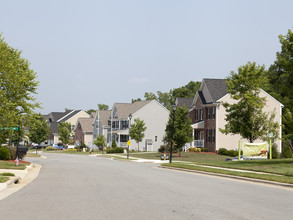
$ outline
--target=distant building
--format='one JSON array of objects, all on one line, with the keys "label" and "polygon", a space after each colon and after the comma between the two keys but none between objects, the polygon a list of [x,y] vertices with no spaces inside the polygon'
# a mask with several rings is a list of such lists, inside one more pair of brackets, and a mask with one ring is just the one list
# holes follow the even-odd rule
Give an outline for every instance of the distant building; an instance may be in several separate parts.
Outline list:
[{"label": "distant building", "polygon": [[[169,111],[165,107],[155,100],[147,100],[143,101],[139,101],[132,103],[115,103],[113,107],[109,118],[108,119],[108,124],[110,128],[107,132],[107,142],[110,147],[112,140],[115,140],[118,146],[127,147],[127,142],[129,139],[129,123],[134,124],[134,119],[138,118],[144,121],[146,127],[145,136],[143,140],[139,144],[139,149],[142,151],[157,151],[159,147],[163,144],[163,138],[165,135],[165,131],[169,116]],[[138,150],[138,145],[134,140],[130,140],[131,142],[130,149]],[[131,122],[129,121],[129,117],[130,113],[132,115]]]},{"label": "distant building", "polygon": [[[203,79],[200,89],[196,92],[190,110],[189,114],[192,121],[192,126],[194,130],[194,142],[191,143],[191,146],[205,147],[214,152],[220,148],[233,149],[238,149],[238,142],[241,138],[243,142],[248,142],[239,135],[224,134],[219,131],[219,128],[224,128],[226,123],[225,118],[227,113],[221,102],[235,103],[236,101],[231,98],[227,91],[227,87],[225,79]],[[266,104],[263,110],[266,112],[271,112],[275,111],[275,120],[280,125],[279,138],[277,142],[279,153],[281,150],[281,139],[282,129],[281,125],[282,109],[283,105],[263,90],[261,88],[260,93],[260,97],[266,97]],[[254,142],[262,142],[261,140],[257,140]]]},{"label": "distant building", "polygon": [[60,124],[62,122],[67,122],[71,124],[71,127],[72,131],[74,130],[76,123],[79,117],[83,117],[88,118],[91,116],[89,114],[82,110],[68,110],[70,111],[62,112],[52,112],[47,115],[45,115],[45,119],[46,118],[50,128],[50,135],[48,140],[48,144],[50,144],[50,145],[59,143],[58,124]]}]

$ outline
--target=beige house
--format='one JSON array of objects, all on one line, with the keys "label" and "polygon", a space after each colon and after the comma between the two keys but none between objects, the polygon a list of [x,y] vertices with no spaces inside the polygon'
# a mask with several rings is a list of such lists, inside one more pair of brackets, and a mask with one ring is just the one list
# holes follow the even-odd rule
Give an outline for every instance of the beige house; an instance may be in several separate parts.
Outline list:
[{"label": "beige house", "polygon": [[93,146],[92,145],[93,135],[93,128],[92,121],[93,123],[93,118],[78,118],[78,120],[77,120],[74,132],[75,132],[74,137],[75,144],[79,145],[79,144],[83,143],[89,147]]},{"label": "beige house", "polygon": [[[194,142],[190,145],[194,146],[205,147],[209,149],[210,151],[215,152],[220,148],[233,149],[237,149],[239,140],[243,142],[248,142],[248,140],[241,139],[240,135],[226,135],[220,132],[218,128],[224,128],[226,123],[225,119],[226,111],[221,103],[224,102],[235,103],[237,100],[233,100],[227,92],[227,87],[224,79],[203,79],[200,89],[196,94],[191,105],[189,114],[192,121],[192,126],[194,130]],[[282,109],[283,105],[263,90],[260,90],[260,97],[266,97],[266,105],[263,110],[264,112],[275,113],[275,121],[280,125],[279,138],[276,142],[278,146],[278,151],[281,152],[281,136],[282,132],[281,127]],[[261,140],[257,140],[254,142],[264,142]]]},{"label": "beige house", "polygon": [[48,144],[57,144],[59,143],[58,126],[61,122],[67,122],[71,124],[72,130],[73,131],[75,127],[77,121],[79,117],[88,118],[91,116],[83,110],[68,110],[70,111],[62,112],[52,112],[47,115],[45,115],[46,118],[50,128],[50,136],[48,142]]}]

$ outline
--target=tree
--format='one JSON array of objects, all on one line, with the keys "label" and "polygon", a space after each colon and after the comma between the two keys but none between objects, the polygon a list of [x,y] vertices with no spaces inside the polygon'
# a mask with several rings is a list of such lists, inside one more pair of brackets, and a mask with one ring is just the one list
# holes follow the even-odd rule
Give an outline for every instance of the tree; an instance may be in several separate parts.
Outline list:
[{"label": "tree", "polygon": [[170,111],[169,119],[166,128],[166,138],[170,144],[172,139],[176,145],[173,145],[175,149],[179,150],[179,154],[180,153],[185,144],[188,143],[192,142],[193,138],[192,134],[193,130],[191,126],[191,120],[189,116],[189,109],[185,107],[178,107],[175,112],[174,126],[173,139],[172,138],[173,123],[173,119],[174,111]]},{"label": "tree", "polygon": [[171,95],[172,95],[173,103],[175,102],[176,98],[193,98],[195,94],[199,89],[201,85],[201,82],[198,82],[190,81],[188,84],[182,87],[174,89],[170,91]]},{"label": "tree", "polygon": [[99,111],[100,110],[108,110],[109,108],[109,106],[105,104],[98,104]]},{"label": "tree", "polygon": [[50,133],[50,129],[48,124],[45,119],[44,116],[39,113],[40,114],[34,114],[30,120],[28,138],[29,136],[30,141],[35,143],[39,144],[43,142],[48,139]]},{"label": "tree", "polygon": [[[21,57],[21,51],[20,51],[9,46],[4,40],[4,39],[0,33],[0,103],[0,127],[8,127],[10,128],[16,126],[22,127],[23,126],[27,126],[27,120],[24,120],[24,118],[28,117],[32,114],[34,109],[40,107],[40,104],[36,102],[36,98],[32,96],[37,93],[36,92],[38,84],[38,81],[36,81],[37,76],[35,72],[31,69],[29,61]],[[15,133],[13,130],[7,130],[7,132],[1,132],[0,137],[2,141],[7,139],[11,135]]]},{"label": "tree", "polygon": [[138,152],[139,150],[139,144],[142,140],[144,137],[144,133],[146,129],[144,121],[139,119],[140,118],[135,118],[134,121],[136,123],[132,124],[131,123],[130,134],[131,139],[134,139],[138,145]]},{"label": "tree", "polygon": [[169,110],[171,110],[171,107],[174,102],[172,102],[172,98],[171,94],[166,92],[167,93],[165,93],[158,91],[157,92],[158,98],[158,102],[162,104],[163,106]]},{"label": "tree", "polygon": [[132,99],[131,102],[133,103],[138,101],[142,101],[141,98],[136,98],[138,99]]},{"label": "tree", "polygon": [[273,132],[276,139],[278,136],[278,123],[274,122],[274,113],[269,114],[262,111],[266,103],[265,98],[259,97],[260,88],[265,82],[265,73],[264,66],[260,66],[249,62],[249,63],[238,68],[238,74],[232,71],[226,82],[228,88],[228,92],[233,100],[237,100],[237,103],[233,104],[227,103],[228,102],[222,104],[226,109],[227,113],[225,119],[227,122],[224,129],[220,129],[221,132],[225,134],[231,133],[232,134],[238,134],[252,143],[257,139],[267,140],[267,132]]},{"label": "tree", "polygon": [[151,92],[150,93],[146,92],[145,93],[144,97],[146,101],[147,100],[157,100],[157,98],[155,94]]},{"label": "tree", "polygon": [[90,109],[86,111],[90,116],[91,114],[92,113],[97,111],[93,109],[92,109]]},{"label": "tree", "polygon": [[58,132],[60,141],[65,145],[69,143],[69,136],[71,132],[71,124],[67,122],[60,122],[62,123],[58,124]]},{"label": "tree", "polygon": [[284,132],[282,136],[284,140],[289,140],[293,141],[293,137],[292,118],[291,122],[287,121],[292,117],[293,109],[293,64],[293,33],[289,28],[287,35],[279,35],[279,40],[281,44],[281,52],[276,52],[276,60],[273,65],[271,65],[269,69],[267,74],[269,82],[265,89],[274,97],[278,100],[284,105],[282,117],[283,127],[282,131]]},{"label": "tree", "polygon": [[107,143],[106,144],[106,139],[104,135],[100,135],[98,136],[97,137],[95,141],[94,139],[94,143],[98,148],[102,148],[102,152],[103,152],[103,148],[106,147]]}]

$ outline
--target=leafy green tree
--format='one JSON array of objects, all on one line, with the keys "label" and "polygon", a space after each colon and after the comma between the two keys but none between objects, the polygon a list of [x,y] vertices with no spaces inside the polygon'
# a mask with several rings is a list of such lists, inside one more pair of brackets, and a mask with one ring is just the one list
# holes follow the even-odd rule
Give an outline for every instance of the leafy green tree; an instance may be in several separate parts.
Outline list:
[{"label": "leafy green tree", "polygon": [[117,145],[115,140],[113,138],[111,145],[112,148],[117,148]]},{"label": "leafy green tree", "polygon": [[157,92],[158,98],[158,102],[162,104],[163,106],[169,110],[171,110],[171,107],[174,102],[173,103],[171,94],[166,92],[167,93],[165,93],[158,91]]},{"label": "leafy green tree", "polygon": [[166,139],[170,144],[171,140],[173,140],[176,145],[173,145],[175,150],[176,149],[180,151],[178,152],[181,153],[181,151],[185,144],[188,143],[192,142],[193,138],[192,134],[193,130],[191,126],[191,120],[189,116],[189,111],[190,110],[185,107],[178,107],[175,112],[174,124],[174,128],[173,139],[172,138],[173,123],[173,119],[174,111],[170,111],[169,119],[166,128]]},{"label": "leafy green tree", "polygon": [[31,142],[37,143],[39,144],[43,142],[48,139],[50,133],[50,129],[48,124],[45,119],[44,116],[39,113],[40,114],[34,114],[31,119],[30,121],[29,130],[28,136]]},{"label": "leafy green tree", "polygon": [[141,98],[136,98],[138,99],[132,99],[131,102],[133,103],[138,101],[142,101]]},{"label": "leafy green tree", "polygon": [[58,124],[58,129],[59,139],[63,144],[64,145],[68,144],[69,142],[69,138],[71,131],[71,124],[67,122],[60,122],[62,123]]},{"label": "leafy green tree", "polygon": [[151,93],[145,92],[144,98],[146,99],[144,100],[157,100],[157,97],[154,93],[150,92]]},{"label": "leafy green tree", "polygon": [[90,109],[86,111],[90,116],[91,114],[92,113],[97,111],[93,109],[92,109]]},{"label": "leafy green tree", "polygon": [[278,136],[278,123],[274,122],[274,113],[269,114],[262,111],[266,103],[265,98],[259,97],[260,87],[264,84],[265,74],[264,66],[258,66],[254,63],[249,63],[238,68],[238,73],[232,72],[226,81],[228,89],[228,92],[233,99],[239,101],[234,104],[226,103],[228,102],[222,104],[226,109],[227,113],[225,119],[227,122],[224,129],[220,129],[221,132],[225,134],[231,133],[232,134],[238,134],[252,143],[258,138],[265,140],[268,132],[273,132],[276,139]]},{"label": "leafy green tree", "polygon": [[[20,51],[9,46],[4,40],[4,39],[0,33],[0,103],[0,127],[4,127],[23,126],[27,126],[27,120],[22,120],[26,117],[29,117],[33,112],[34,109],[40,107],[40,104],[36,102],[36,98],[33,96],[36,92],[38,84],[38,81],[36,81],[37,76],[35,72],[31,69],[29,61],[21,57],[21,51]],[[0,132],[0,140],[7,140],[9,136],[13,135],[15,132],[12,130],[8,130],[5,132]]]},{"label": "leafy green tree", "polygon": [[107,146],[106,139],[104,135],[100,135],[98,136],[97,137],[95,141],[94,139],[94,143],[98,148],[102,148],[102,152],[103,152],[103,148]]},{"label": "leafy green tree", "polygon": [[108,110],[109,108],[109,106],[105,104],[98,104],[99,111],[100,110]]},{"label": "leafy green tree", "polygon": [[131,123],[130,134],[131,139],[134,139],[138,145],[138,152],[139,150],[139,143],[141,142],[145,135],[144,133],[146,129],[146,127],[144,121],[139,119],[140,118],[135,118],[134,121],[136,123],[132,124]]},{"label": "leafy green tree", "polygon": [[282,136],[285,141],[289,140],[293,141],[293,128],[292,123],[293,123],[292,119],[293,107],[293,73],[293,32],[289,29],[287,35],[279,35],[279,40],[281,44],[281,51],[276,53],[276,59],[273,65],[271,65],[269,69],[267,74],[269,82],[265,89],[274,97],[284,105],[282,117],[283,127],[282,132],[283,132]]},{"label": "leafy green tree", "polygon": [[173,103],[175,102],[176,98],[193,98],[195,94],[199,89],[201,85],[201,82],[198,82],[190,81],[188,84],[182,87],[174,89],[170,91],[171,95],[172,95]]}]

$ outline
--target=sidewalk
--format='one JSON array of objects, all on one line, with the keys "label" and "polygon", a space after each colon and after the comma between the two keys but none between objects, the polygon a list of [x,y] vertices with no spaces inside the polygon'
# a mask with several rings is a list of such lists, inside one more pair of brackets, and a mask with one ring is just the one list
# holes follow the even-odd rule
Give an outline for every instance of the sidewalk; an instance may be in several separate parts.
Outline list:
[{"label": "sidewalk", "polygon": [[15,174],[15,176],[10,178],[7,182],[3,183],[0,183],[0,200],[4,199],[5,198],[11,194],[17,191],[35,179],[38,175],[41,168],[41,165],[34,164],[30,164],[30,165],[26,167],[27,168],[23,170],[7,169],[0,169],[1,174],[2,173],[6,172]]}]

